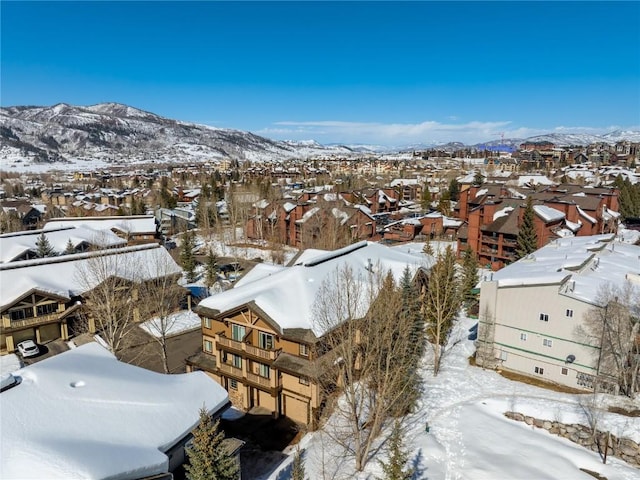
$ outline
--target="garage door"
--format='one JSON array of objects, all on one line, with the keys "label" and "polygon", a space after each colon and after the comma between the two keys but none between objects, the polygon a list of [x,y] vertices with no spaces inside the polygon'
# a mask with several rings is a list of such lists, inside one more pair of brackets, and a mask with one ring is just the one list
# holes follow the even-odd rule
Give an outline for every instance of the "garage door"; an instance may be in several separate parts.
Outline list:
[{"label": "garage door", "polygon": [[60,324],[56,323],[51,324],[39,327],[40,333],[40,341],[43,343],[60,338],[61,337],[60,332]]},{"label": "garage door", "polygon": [[296,422],[304,424],[308,424],[308,402],[284,395],[284,404],[285,415]]},{"label": "garage door", "polygon": [[13,338],[14,346],[23,341],[29,339],[36,340],[35,329],[31,328],[23,330],[12,333]]}]

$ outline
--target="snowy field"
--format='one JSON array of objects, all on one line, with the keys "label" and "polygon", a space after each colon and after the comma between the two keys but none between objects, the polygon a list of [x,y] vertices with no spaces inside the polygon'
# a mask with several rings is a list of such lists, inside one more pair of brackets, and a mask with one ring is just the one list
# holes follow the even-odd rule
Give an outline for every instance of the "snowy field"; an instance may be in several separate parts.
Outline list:
[{"label": "snowy field", "polygon": [[[583,468],[600,473],[609,480],[636,480],[640,478],[640,471],[611,456],[605,466],[597,453],[589,451],[567,440],[505,417],[504,412],[515,411],[553,421],[589,424],[584,407],[593,396],[564,394],[509,380],[492,371],[470,366],[468,359],[476,349],[468,336],[476,320],[465,318],[458,323],[452,336],[453,346],[445,358],[441,372],[436,378],[431,375],[429,353],[424,360],[424,393],[416,413],[407,418],[405,444],[411,454],[410,461],[416,469],[415,479],[449,480],[587,480],[592,477],[578,469]],[[374,479],[382,476],[382,471],[376,459],[384,458],[384,450],[368,463],[363,473],[355,474],[353,459],[345,455],[324,431],[308,433],[300,442],[308,479]],[[637,442],[640,438],[640,420],[601,411],[599,420],[601,429],[610,429],[613,434],[632,438]],[[265,475],[261,479],[278,480],[288,478],[292,454],[275,471]],[[429,434],[424,430],[428,422],[430,429]]]}]

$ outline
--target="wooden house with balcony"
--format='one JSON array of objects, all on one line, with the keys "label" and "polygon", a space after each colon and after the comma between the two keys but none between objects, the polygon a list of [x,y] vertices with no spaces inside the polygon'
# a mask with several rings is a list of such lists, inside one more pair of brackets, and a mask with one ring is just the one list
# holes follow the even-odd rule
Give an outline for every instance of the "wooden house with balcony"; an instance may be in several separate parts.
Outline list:
[{"label": "wooden house with balcony", "polygon": [[[21,341],[29,339],[41,344],[58,339],[67,340],[77,334],[86,331],[95,334],[96,328],[93,319],[83,314],[83,297],[94,288],[113,277],[123,279],[117,285],[123,289],[123,300],[138,301],[136,283],[167,275],[177,275],[182,271],[165,249],[157,244],[120,248],[5,263],[0,264],[0,316],[0,354],[12,353]],[[100,273],[94,275],[91,263],[93,258],[100,258]]]},{"label": "wooden house with balcony", "polygon": [[202,318],[203,351],[187,359],[188,370],[203,370],[227,389],[231,402],[240,410],[249,410],[257,406],[267,408],[275,417],[285,415],[299,424],[314,428],[325,399],[318,380],[324,371],[323,367],[332,357],[332,352],[326,352],[321,348],[324,331],[314,320],[313,308],[319,291],[326,280],[339,269],[348,266],[356,275],[365,277],[375,268],[390,270],[398,279],[407,265],[415,272],[419,269],[424,259],[421,254],[415,255],[374,243],[364,241],[344,248],[329,252],[306,250],[296,260],[294,265],[287,267],[260,264],[248,273],[231,289],[205,299],[194,309]]}]

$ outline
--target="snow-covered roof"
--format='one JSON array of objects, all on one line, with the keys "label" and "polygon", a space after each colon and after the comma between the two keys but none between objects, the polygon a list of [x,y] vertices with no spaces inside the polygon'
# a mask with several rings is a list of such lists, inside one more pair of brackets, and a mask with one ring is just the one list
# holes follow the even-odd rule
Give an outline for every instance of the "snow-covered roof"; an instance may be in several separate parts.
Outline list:
[{"label": "snow-covered roof", "polygon": [[173,375],[164,375],[118,361],[113,355],[97,343],[90,343],[13,372],[22,379],[18,385],[2,393],[0,477],[5,478],[36,479],[66,479],[107,478],[115,480],[133,479],[168,472],[168,458],[164,453],[187,435],[199,422],[199,410],[203,405],[211,413],[221,410],[228,404],[228,394],[221,386],[202,372]]},{"label": "snow-covered roof", "polygon": [[529,184],[546,185],[554,185],[554,182],[544,175],[522,175],[518,177],[518,186],[524,186]]},{"label": "snow-covered roof", "polygon": [[106,267],[115,276],[131,280],[146,280],[160,276],[181,273],[181,269],[172,258],[166,249],[154,243],[144,245],[76,254],[0,264],[0,307],[4,308],[32,290],[47,292],[67,299],[84,293],[88,287],[92,288],[106,278],[92,278],[90,266],[93,258],[99,257]]},{"label": "snow-covered roof", "polygon": [[584,218],[593,224],[597,223],[596,219],[591,216],[587,213],[579,206],[577,206],[578,213]]},{"label": "snow-covered roof", "polygon": [[324,282],[329,280],[338,270],[348,266],[356,277],[368,278],[370,264],[377,271],[386,271],[391,270],[395,278],[399,279],[406,265],[414,272],[421,266],[426,264],[426,256],[422,254],[413,254],[390,248],[380,244],[364,241],[335,251],[307,250],[299,256],[295,265],[269,274],[262,269],[255,268],[246,274],[241,283],[230,289],[202,300],[199,306],[223,313],[242,306],[252,301],[283,329],[294,328],[311,329],[319,338],[324,332],[323,327],[314,322],[313,310],[318,292]]},{"label": "snow-covered roof", "polygon": [[557,221],[565,218],[565,214],[558,210],[548,206],[544,205],[534,205],[533,208],[536,214],[543,220],[548,223],[549,222]]},{"label": "snow-covered roof", "polygon": [[[545,284],[561,284],[561,293],[589,303],[594,303],[601,285],[608,283],[621,286],[629,278],[636,278],[640,273],[640,247],[624,243],[614,238],[613,234],[591,236],[560,238],[531,254],[493,273],[493,280],[497,280],[499,287]],[[564,288],[569,282],[571,282],[572,289]]]},{"label": "snow-covered roof", "polygon": [[499,218],[506,216],[514,210],[514,207],[512,207],[508,206],[496,211],[493,216],[493,221],[497,220]]},{"label": "snow-covered roof", "polygon": [[83,226],[95,230],[117,229],[117,230],[131,234],[137,234],[152,233],[156,231],[156,225],[154,215],[141,215],[139,216],[120,216],[98,217],[69,217],[52,219],[45,224],[44,230],[57,229],[61,227],[76,226]]},{"label": "snow-covered roof", "polygon": [[103,248],[126,245],[127,241],[119,237],[109,230],[99,231],[81,226],[75,227],[69,226],[53,230],[35,230],[23,232],[12,233],[0,235],[0,263],[9,262],[21,256],[28,251],[37,251],[36,244],[41,233],[44,233],[51,246],[58,254],[62,253],[66,250],[69,240],[76,249],[80,244],[85,243]]}]

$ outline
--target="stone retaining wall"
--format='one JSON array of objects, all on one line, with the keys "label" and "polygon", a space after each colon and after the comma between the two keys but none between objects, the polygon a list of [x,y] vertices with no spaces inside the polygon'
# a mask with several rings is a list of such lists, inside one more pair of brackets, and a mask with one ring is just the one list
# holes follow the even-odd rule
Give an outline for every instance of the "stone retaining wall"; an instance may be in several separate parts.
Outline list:
[{"label": "stone retaining wall", "polygon": [[508,418],[528,424],[538,428],[542,428],[553,434],[566,438],[584,447],[604,455],[608,435],[607,455],[617,457],[636,467],[640,467],[640,445],[634,441],[628,438],[619,438],[612,434],[598,430],[593,431],[591,427],[579,424],[566,424],[554,421],[544,420],[539,419],[516,412],[508,411],[504,415]]}]

